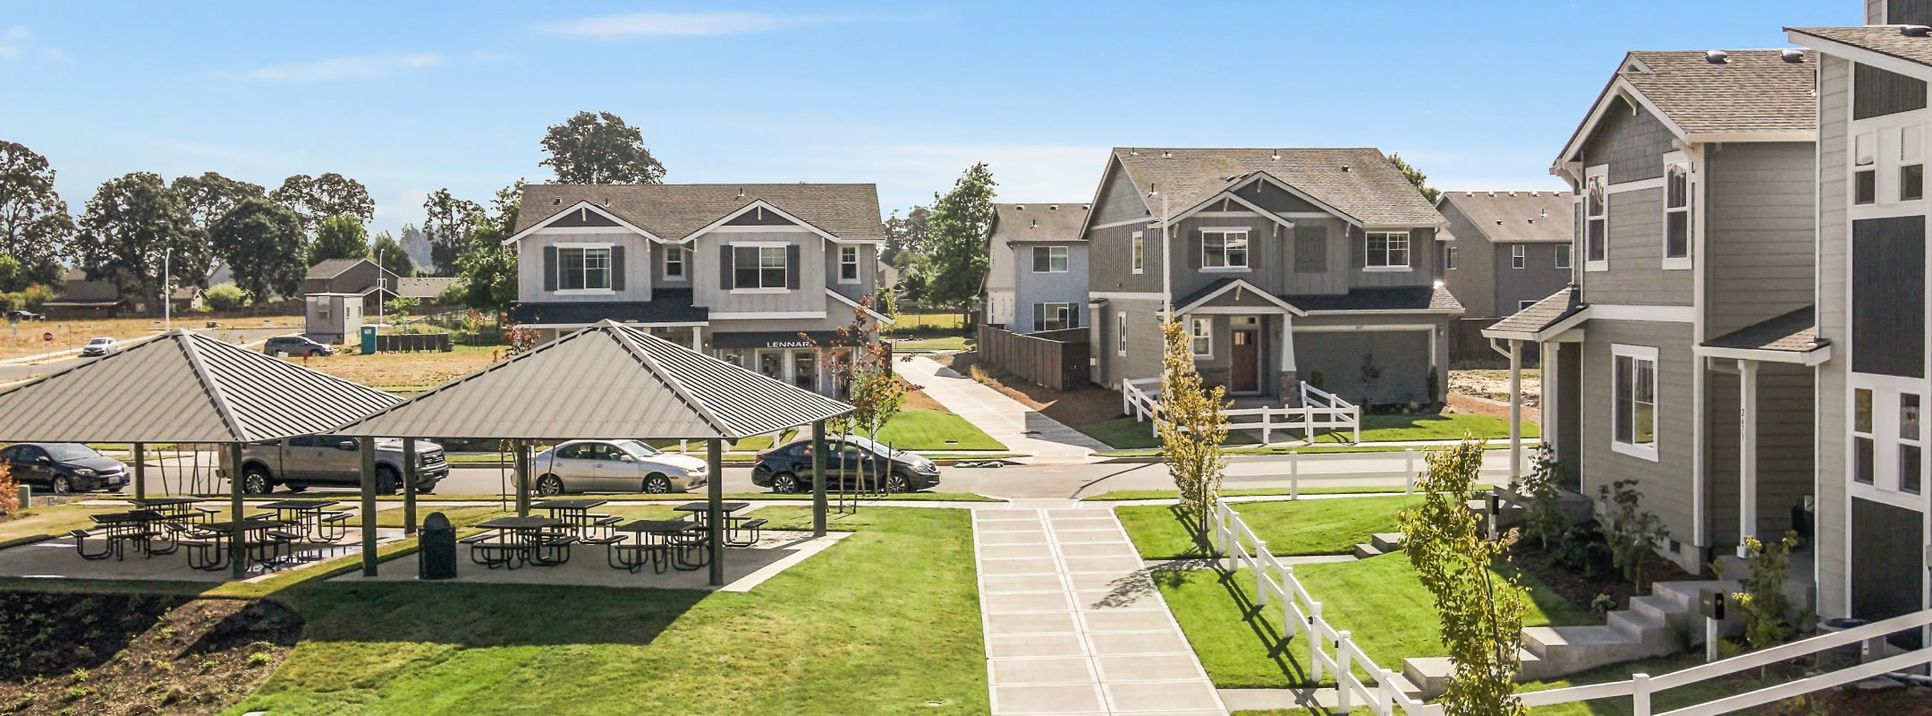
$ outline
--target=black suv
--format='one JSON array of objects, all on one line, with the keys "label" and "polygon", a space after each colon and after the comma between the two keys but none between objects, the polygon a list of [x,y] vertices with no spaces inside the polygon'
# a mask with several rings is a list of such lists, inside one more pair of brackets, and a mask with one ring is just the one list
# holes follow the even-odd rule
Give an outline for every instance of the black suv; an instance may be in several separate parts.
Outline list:
[{"label": "black suv", "polygon": [[[842,484],[852,488],[857,488],[861,465],[868,484],[884,476],[886,491],[907,492],[936,488],[940,481],[939,467],[929,459],[908,451],[894,451],[861,437],[827,438],[828,455],[825,462],[828,487]],[[810,488],[812,474],[811,439],[800,439],[759,454],[759,459],[752,470],[752,481],[756,486],[769,488],[776,493],[793,493]]]},{"label": "black suv", "polygon": [[127,467],[119,461],[105,456],[84,444],[76,443],[19,443],[0,449],[0,457],[8,466],[11,476],[17,483],[43,486],[54,494],[102,490],[121,491],[128,483]]},{"label": "black suv", "polygon": [[283,354],[292,357],[329,356],[335,354],[335,348],[302,336],[279,336],[267,339],[263,347],[263,352],[270,355]]}]

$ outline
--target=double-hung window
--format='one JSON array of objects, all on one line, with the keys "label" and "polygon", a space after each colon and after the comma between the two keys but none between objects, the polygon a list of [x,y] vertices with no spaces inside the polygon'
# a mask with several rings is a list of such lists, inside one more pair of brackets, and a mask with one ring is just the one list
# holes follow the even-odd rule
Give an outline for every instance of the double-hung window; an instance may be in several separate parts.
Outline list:
[{"label": "double-hung window", "polygon": [[1445,271],[1456,270],[1456,264],[1458,251],[1458,247],[1452,246],[1445,246],[1443,253],[1443,266]]},{"label": "double-hung window", "polygon": [[1584,206],[1586,269],[1601,270],[1607,268],[1607,252],[1608,230],[1607,207],[1609,196],[1607,190],[1607,165],[1586,170]]},{"label": "double-hung window", "polygon": [[838,282],[843,284],[856,283],[860,282],[860,252],[858,246],[839,246]]},{"label": "double-hung window", "polygon": [[1245,229],[1233,230],[1217,229],[1202,231],[1202,249],[1201,266],[1205,269],[1245,269],[1249,267],[1248,234]]},{"label": "double-hung window", "polygon": [[788,284],[788,263],[786,246],[742,245],[733,247],[734,290],[767,289],[786,289]]},{"label": "double-hung window", "polygon": [[1854,136],[1854,163],[1853,194],[1854,204],[1861,205],[1877,204],[1877,137],[1876,133],[1865,133]]},{"label": "double-hung window", "polygon": [[1920,420],[1921,400],[1918,394],[1902,393],[1899,398],[1898,482],[1900,491],[1911,494],[1922,494],[1921,462],[1922,458],[1921,425]]},{"label": "double-hung window", "polygon": [[1207,358],[1212,356],[1213,348],[1212,319],[1196,317],[1190,320],[1190,344],[1193,355],[1197,358]]},{"label": "double-hung window", "polygon": [[1854,400],[1852,434],[1854,464],[1852,478],[1855,482],[1873,486],[1876,481],[1875,407],[1875,391],[1869,388],[1858,388],[1853,391]]},{"label": "double-hung window", "polygon": [[1916,201],[1924,198],[1924,144],[1923,127],[1919,125],[1909,125],[1900,128],[1900,158],[1898,191],[1900,201]]},{"label": "double-hung window", "polygon": [[1527,247],[1522,244],[1513,244],[1511,247],[1511,268],[1515,270],[1521,270],[1526,268],[1527,264]]},{"label": "double-hung window", "polygon": [[1613,440],[1612,447],[1615,452],[1657,461],[1657,393],[1656,388],[1657,366],[1657,350],[1650,347],[1612,345],[1613,361]]},{"label": "double-hung window", "polygon": [[1144,241],[1143,232],[1137,231],[1131,234],[1131,271],[1135,274],[1144,274]]},{"label": "double-hung window", "polygon": [[687,261],[688,253],[686,249],[682,247],[673,246],[665,248],[664,269],[664,278],[668,281],[685,281],[687,274]]},{"label": "double-hung window", "polygon": [[1568,244],[1560,244],[1555,247],[1554,267],[1557,269],[1568,269],[1572,268],[1572,247]]},{"label": "double-hung window", "polygon": [[1690,268],[1693,228],[1692,205],[1693,187],[1690,162],[1677,154],[1668,160],[1665,169],[1664,244],[1664,269],[1681,269]]},{"label": "double-hung window", "polygon": [[611,248],[607,246],[597,247],[566,247],[558,248],[558,289],[565,291],[611,291]]},{"label": "double-hung window", "polygon": [[1125,312],[1116,313],[1116,323],[1117,355],[1126,357],[1128,349],[1128,318]]},{"label": "double-hung window", "polygon": [[1410,268],[1410,238],[1408,232],[1368,232],[1365,237],[1365,267],[1372,270],[1398,270]]},{"label": "double-hung window", "polygon": [[1066,273],[1068,269],[1068,246],[1037,246],[1032,249],[1033,273]]}]

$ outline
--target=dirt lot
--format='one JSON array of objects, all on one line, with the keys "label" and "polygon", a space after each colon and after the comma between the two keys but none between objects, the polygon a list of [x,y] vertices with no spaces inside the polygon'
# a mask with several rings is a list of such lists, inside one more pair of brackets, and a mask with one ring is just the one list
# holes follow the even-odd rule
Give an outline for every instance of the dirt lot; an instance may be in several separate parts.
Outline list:
[{"label": "dirt lot", "polygon": [[330,357],[290,358],[286,360],[348,380],[391,392],[421,392],[481,369],[497,361],[506,349],[502,347],[459,346],[448,352],[386,353],[371,355],[352,354],[348,351]]},{"label": "dirt lot", "polygon": [[[141,337],[160,330],[161,322],[158,318],[119,318],[87,320],[24,322],[15,326],[0,324],[0,359],[32,355],[79,348],[92,337],[103,336],[124,340]],[[299,327],[303,319],[299,316],[277,316],[254,318],[210,318],[189,315],[175,317],[174,326],[199,328],[213,319],[225,327]],[[232,341],[217,331],[216,337]],[[52,334],[52,341],[44,340],[45,334]]]},{"label": "dirt lot", "polygon": [[961,352],[934,356],[935,360],[962,374],[970,375],[980,382],[1059,422],[1072,426],[1089,425],[1117,417],[1122,413],[1119,394],[1096,387],[1088,387],[1071,391],[1056,391],[1016,380],[1009,383],[1003,380],[1003,376],[988,373],[978,365],[976,352]]}]

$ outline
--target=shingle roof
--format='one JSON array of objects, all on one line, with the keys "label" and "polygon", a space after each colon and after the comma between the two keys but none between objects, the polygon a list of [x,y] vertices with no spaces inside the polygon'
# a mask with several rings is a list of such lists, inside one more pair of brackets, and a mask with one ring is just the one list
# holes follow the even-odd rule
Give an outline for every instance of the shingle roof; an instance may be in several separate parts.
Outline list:
[{"label": "shingle roof", "polygon": [[853,409],[849,405],[690,350],[635,329],[604,321],[415,397],[334,433],[384,437],[540,439],[590,438],[733,439],[765,434],[846,414]]},{"label": "shingle roof", "polygon": [[449,287],[462,280],[456,277],[400,277],[397,282],[397,292],[399,296],[433,300]]},{"label": "shingle roof", "polygon": [[1353,288],[1345,294],[1301,295],[1289,295],[1280,297],[1304,311],[1369,311],[1462,312],[1464,308],[1445,287],[1416,287],[1368,288]]},{"label": "shingle roof", "polygon": [[186,330],[176,330],[0,393],[0,440],[83,442],[251,442],[323,432],[400,402],[397,397]]},{"label": "shingle roof", "polygon": [[[1571,193],[1559,191],[1541,191],[1479,192],[1447,191],[1442,193],[1442,202],[1454,205],[1490,241],[1496,243],[1570,243],[1573,233],[1570,220],[1573,210]],[[1475,240],[1475,236],[1459,237],[1463,240]]]},{"label": "shingle roof", "polygon": [[[1724,63],[1711,62],[1708,51],[1632,51],[1619,74],[1688,134],[1787,131],[1815,131],[1817,125],[1815,87],[1816,58],[1807,56],[1803,62],[1786,62],[1780,50],[1727,51]],[[1640,62],[1647,70],[1630,70],[1632,62]]]},{"label": "shingle roof", "polygon": [[1176,212],[1197,205],[1251,174],[1264,173],[1364,223],[1420,226],[1433,225],[1441,221],[1434,208],[1379,150],[1372,148],[1114,148],[1114,155],[1142,195],[1157,190],[1168,194],[1170,208]]},{"label": "shingle roof", "polygon": [[1090,212],[1089,204],[1078,202],[1054,203],[1050,202],[1032,203],[995,203],[996,218],[991,239],[996,243],[1011,242],[1065,242],[1084,241],[1081,229]]},{"label": "shingle roof", "polygon": [[325,259],[310,267],[305,279],[330,279],[340,275],[357,265],[367,262],[367,259]]},{"label": "shingle roof", "polygon": [[885,234],[875,184],[795,184],[525,185],[516,230],[520,232],[582,201],[589,201],[665,240],[678,240],[760,199],[839,238],[882,240]]},{"label": "shingle roof", "polygon": [[1717,348],[1805,353],[1823,347],[1830,342],[1817,336],[1814,307],[1808,306],[1705,341],[1704,345]]},{"label": "shingle roof", "polygon": [[1582,311],[1586,306],[1580,301],[1580,292],[1574,287],[1566,287],[1528,307],[1497,322],[1484,329],[1486,335],[1490,333],[1534,334],[1552,326]]},{"label": "shingle roof", "polygon": [[1920,64],[1932,65],[1932,37],[1910,37],[1903,34],[1900,26],[1862,26],[1858,27],[1805,27],[1785,28],[1788,32],[1806,35],[1853,46]]}]

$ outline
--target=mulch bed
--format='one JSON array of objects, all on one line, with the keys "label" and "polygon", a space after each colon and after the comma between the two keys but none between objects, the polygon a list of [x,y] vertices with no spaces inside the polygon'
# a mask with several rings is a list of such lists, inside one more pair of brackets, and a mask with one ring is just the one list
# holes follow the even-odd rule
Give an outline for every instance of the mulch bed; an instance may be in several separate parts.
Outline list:
[{"label": "mulch bed", "polygon": [[1674,565],[1657,559],[1644,573],[1645,585],[1641,590],[1624,578],[1605,552],[1594,564],[1594,572],[1591,576],[1557,564],[1553,561],[1555,542],[1547,552],[1533,542],[1522,538],[1520,532],[1512,530],[1502,538],[1508,542],[1506,554],[1517,568],[1541,581],[1562,597],[1583,609],[1590,609],[1592,601],[1600,594],[1607,594],[1616,600],[1617,608],[1627,608],[1631,597],[1647,594],[1649,585],[1659,581],[1688,580],[1697,578]]},{"label": "mulch bed", "polygon": [[[985,379],[980,382],[1057,421],[1070,426],[1088,425],[1121,416],[1120,394],[1094,386],[1083,387],[1077,390],[1057,391],[1016,380],[1008,383],[998,371],[987,371],[981,366]],[[977,353],[970,351],[934,356],[936,361],[963,375],[973,375],[973,368],[979,365]]]}]

